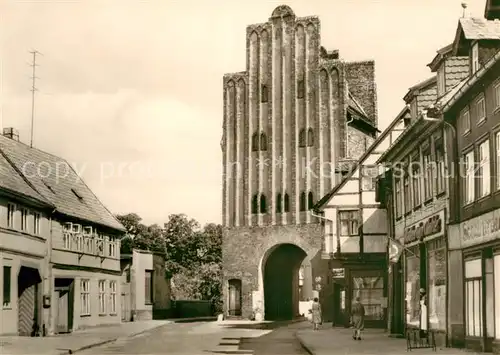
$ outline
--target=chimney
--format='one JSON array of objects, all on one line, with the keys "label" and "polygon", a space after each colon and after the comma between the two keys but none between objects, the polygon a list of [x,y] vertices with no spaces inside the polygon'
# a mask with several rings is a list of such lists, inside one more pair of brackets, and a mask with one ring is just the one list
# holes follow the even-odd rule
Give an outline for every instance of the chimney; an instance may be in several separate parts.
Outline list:
[{"label": "chimney", "polygon": [[3,135],[8,138],[12,139],[16,141],[19,141],[19,131],[11,127],[8,128],[4,128],[3,131]]}]

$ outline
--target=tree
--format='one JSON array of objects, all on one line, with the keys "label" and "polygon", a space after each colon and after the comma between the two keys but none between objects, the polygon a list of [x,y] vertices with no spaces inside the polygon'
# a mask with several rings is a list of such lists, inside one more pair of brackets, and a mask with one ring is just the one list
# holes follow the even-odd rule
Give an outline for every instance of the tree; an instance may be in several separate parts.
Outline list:
[{"label": "tree", "polygon": [[221,295],[222,275],[221,265],[222,259],[222,225],[210,223],[201,228],[197,221],[189,218],[183,214],[171,214],[162,228],[156,224],[148,226],[141,223],[142,219],[135,213],[116,216],[127,230],[127,235],[122,239],[121,248],[121,253],[131,253],[134,248],[161,253],[166,256],[166,266],[167,276],[172,279],[172,294],[175,299],[195,299],[210,300],[213,312],[218,313],[222,308],[222,299]]},{"label": "tree", "polygon": [[197,232],[199,229],[199,223],[193,219],[188,219],[186,215],[182,214],[174,214],[169,216],[168,222],[164,226],[164,234],[166,246],[166,253],[171,273],[175,273],[182,268],[190,268],[197,264],[198,258],[198,253],[200,238]]}]

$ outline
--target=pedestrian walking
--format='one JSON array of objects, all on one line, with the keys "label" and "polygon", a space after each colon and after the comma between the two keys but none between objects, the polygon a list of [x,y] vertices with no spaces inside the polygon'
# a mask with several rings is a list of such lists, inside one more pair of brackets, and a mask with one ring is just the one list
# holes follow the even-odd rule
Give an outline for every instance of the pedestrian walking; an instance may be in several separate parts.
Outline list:
[{"label": "pedestrian walking", "polygon": [[322,324],[322,316],[321,303],[320,305],[319,300],[316,296],[313,301],[311,310],[312,316],[313,328],[314,330],[318,330],[320,325]]},{"label": "pedestrian walking", "polygon": [[361,331],[364,330],[364,325],[365,311],[364,307],[361,303],[360,301],[360,297],[356,297],[354,304],[352,305],[351,314],[351,325],[353,326],[354,330],[353,339],[356,340],[361,340]]}]

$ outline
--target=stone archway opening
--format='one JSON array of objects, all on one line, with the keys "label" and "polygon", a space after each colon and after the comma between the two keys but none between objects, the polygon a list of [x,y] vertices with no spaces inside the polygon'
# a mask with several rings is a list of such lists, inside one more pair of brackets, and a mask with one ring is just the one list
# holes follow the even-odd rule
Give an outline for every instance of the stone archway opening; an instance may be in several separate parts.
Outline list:
[{"label": "stone archway opening", "polygon": [[264,320],[289,320],[293,319],[299,315],[299,270],[304,259],[306,258],[307,254],[303,249],[293,244],[279,244],[271,250],[264,261],[263,268],[264,300],[265,309]]}]

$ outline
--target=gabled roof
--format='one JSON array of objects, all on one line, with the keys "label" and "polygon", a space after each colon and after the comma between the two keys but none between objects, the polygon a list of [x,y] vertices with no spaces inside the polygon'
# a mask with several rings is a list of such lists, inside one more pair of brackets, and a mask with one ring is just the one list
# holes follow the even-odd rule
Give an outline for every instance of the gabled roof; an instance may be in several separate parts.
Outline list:
[{"label": "gabled roof", "polygon": [[[99,200],[68,163],[64,159],[31,147],[12,139],[0,135],[0,149],[18,175],[31,186],[34,194],[50,202],[59,213],[72,217],[111,228],[120,231],[126,231],[123,226]],[[25,191],[27,186],[17,185]],[[13,177],[16,181],[20,182],[19,178]]]},{"label": "gabled roof", "polygon": [[409,110],[409,106],[405,106],[400,112],[397,116],[381,134],[377,138],[372,144],[365,152],[357,161],[353,167],[346,176],[342,179],[340,183],[335,186],[329,193],[324,196],[313,206],[313,210],[319,212],[334,196],[352,177],[356,171],[376,148],[382,142],[398,123],[402,120],[405,115]]},{"label": "gabled roof", "polygon": [[426,65],[431,69],[431,73],[436,71],[438,66],[441,62],[448,54],[452,52],[453,47],[453,43],[450,44],[438,50],[436,55],[431,62]]},{"label": "gabled roof", "polygon": [[488,20],[484,18],[476,18],[466,17],[461,19],[460,17],[453,45],[453,52],[456,56],[460,47],[460,43],[463,39],[467,41],[478,40],[500,40],[500,21],[496,20]]},{"label": "gabled roof", "polygon": [[433,76],[409,88],[408,92],[407,93],[403,98],[406,103],[409,103],[412,97],[416,95],[419,91],[437,83],[437,79],[436,75],[433,75]]}]

